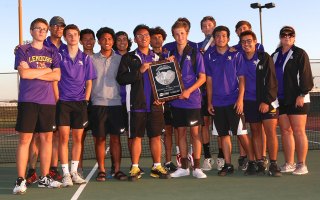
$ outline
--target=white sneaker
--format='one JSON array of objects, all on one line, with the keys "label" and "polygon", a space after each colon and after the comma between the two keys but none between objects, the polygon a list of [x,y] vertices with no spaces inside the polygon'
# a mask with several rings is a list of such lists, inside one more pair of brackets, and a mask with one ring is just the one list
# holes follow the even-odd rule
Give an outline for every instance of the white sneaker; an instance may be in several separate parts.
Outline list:
[{"label": "white sneaker", "polygon": [[280,169],[282,173],[286,173],[295,171],[296,167],[296,163],[291,164],[287,163],[283,164],[285,165],[280,166]]},{"label": "white sneaker", "polygon": [[197,178],[207,178],[207,176],[201,169],[197,168],[193,170],[193,176]]},{"label": "white sneaker", "polygon": [[175,172],[171,173],[171,177],[175,178],[178,177],[186,176],[190,175],[189,167],[188,169],[178,168]]},{"label": "white sneaker", "polygon": [[78,173],[79,172],[74,172],[72,173],[71,174],[73,183],[78,184],[83,184],[87,182],[82,178],[80,176]]},{"label": "white sneaker", "polygon": [[298,163],[296,166],[296,168],[293,172],[292,174],[295,175],[304,175],[308,173],[308,170],[306,165],[302,163]]},{"label": "white sneaker", "polygon": [[217,170],[219,170],[220,171],[223,167],[225,163],[225,160],[222,158],[217,158],[216,161],[217,166]]},{"label": "white sneaker", "polygon": [[43,188],[60,188],[62,184],[62,183],[59,182],[54,180],[48,175],[47,176],[39,177],[38,183],[38,187]]},{"label": "white sneaker", "polygon": [[13,194],[23,194],[25,193],[27,189],[26,184],[26,180],[21,177],[19,177],[16,181],[16,182],[15,186],[13,190]]},{"label": "white sneaker", "polygon": [[204,160],[202,168],[203,171],[208,171],[212,170],[212,168],[213,160],[210,158],[208,158]]},{"label": "white sneaker", "polygon": [[68,174],[65,174],[63,177],[62,182],[62,186],[65,187],[73,186],[73,182],[72,181],[71,176],[68,172]]}]

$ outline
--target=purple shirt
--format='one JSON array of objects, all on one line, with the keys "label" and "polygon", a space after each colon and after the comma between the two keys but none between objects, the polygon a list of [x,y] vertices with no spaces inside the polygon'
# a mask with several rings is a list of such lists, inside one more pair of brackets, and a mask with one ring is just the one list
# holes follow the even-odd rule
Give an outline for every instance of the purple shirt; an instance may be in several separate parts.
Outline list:
[{"label": "purple shirt", "polygon": [[60,62],[61,72],[61,79],[58,84],[59,88],[59,99],[65,101],[80,101],[85,100],[85,93],[86,81],[89,80],[96,79],[97,76],[90,57],[84,53],[79,49],[74,61],[73,62],[69,55],[68,49],[64,49],[66,50],[62,50],[62,61]]},{"label": "purple shirt", "polygon": [[288,51],[284,54],[282,54],[282,50],[278,51],[277,61],[276,59],[275,65],[276,75],[278,83],[278,98],[280,99],[284,99],[284,89],[283,74],[284,76],[283,66],[286,59],[289,51]]},{"label": "purple shirt", "polygon": [[65,44],[61,41],[61,45],[60,45],[59,49],[51,42],[50,37],[49,35],[44,42],[44,44],[45,46],[53,49],[56,50],[60,53],[64,52],[62,51],[66,49],[67,49],[67,45]]},{"label": "purple shirt", "polygon": [[[55,51],[49,48],[44,46],[41,50],[33,48],[30,43],[26,45],[23,45],[18,48],[16,52],[15,61],[15,69],[17,69],[21,61],[26,61],[30,68],[34,69],[39,68],[60,68],[59,61],[60,63],[60,55]],[[31,79],[26,79],[20,78],[18,102],[31,102],[40,104],[44,104],[55,105],[55,101],[52,81],[46,81],[35,79],[29,80]]]},{"label": "purple shirt", "polygon": [[206,76],[211,76],[212,80],[212,106],[226,106],[234,104],[237,100],[239,92],[239,88],[238,77],[240,76],[244,76],[245,72],[244,71],[242,61],[243,63],[243,58],[240,52],[231,52],[228,50],[223,54],[218,53],[218,51],[214,51],[210,53],[205,55],[206,71]]},{"label": "purple shirt", "polygon": [[[144,88],[144,92],[146,100],[146,108],[148,109],[132,110],[134,112],[150,112],[151,110],[151,104],[154,102],[151,102],[152,90],[150,81],[148,73],[148,70],[146,70],[143,74]],[[140,58],[141,62],[141,64],[155,61],[155,57],[158,57],[153,51],[149,50],[149,54],[147,55],[144,54],[138,49],[135,50],[136,56],[138,56]]]},{"label": "purple shirt", "polygon": [[[164,52],[170,51],[168,52],[170,52],[174,50],[177,46],[177,45],[176,41],[171,42],[166,44],[162,47],[163,51]],[[196,45],[198,44],[190,41],[186,42],[193,48],[197,50],[198,45]]]},{"label": "purple shirt", "polygon": [[245,77],[246,79],[244,100],[248,100],[256,101],[256,68],[259,61],[257,52],[255,52],[254,56],[249,60],[246,58],[244,54],[243,55],[244,59],[243,60],[243,67],[245,70]]},{"label": "purple shirt", "polygon": [[[205,74],[205,69],[204,64],[203,57],[200,52],[197,51],[196,60],[196,73],[194,70],[194,66],[192,66],[191,55],[187,55],[182,67],[182,79],[185,89],[187,89],[194,85],[197,80],[199,73],[201,73]],[[177,99],[172,101],[171,104],[173,107],[191,109],[196,109],[201,108],[201,100],[202,98],[201,93],[199,88],[198,88],[191,93],[189,98],[187,99]],[[179,64],[180,63],[182,56],[178,54],[177,50],[176,52],[175,50],[174,55],[177,60]]]}]

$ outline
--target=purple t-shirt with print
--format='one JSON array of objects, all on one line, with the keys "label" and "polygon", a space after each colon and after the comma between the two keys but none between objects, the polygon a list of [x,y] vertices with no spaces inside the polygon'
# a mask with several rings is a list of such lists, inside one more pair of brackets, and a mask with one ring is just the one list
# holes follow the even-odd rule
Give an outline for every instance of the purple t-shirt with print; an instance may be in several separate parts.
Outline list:
[{"label": "purple t-shirt with print", "polygon": [[[31,46],[31,44],[27,44],[19,47],[16,52],[15,59],[15,67],[16,71],[22,61],[26,61],[31,69],[44,68],[60,68],[60,56],[57,51],[53,50],[50,48],[43,46],[43,49],[36,49]],[[26,79],[20,78],[18,102],[31,102],[40,104],[44,104],[55,105],[55,101],[52,81],[45,81],[37,79]]]},{"label": "purple t-shirt with print", "polygon": [[[194,85],[197,80],[199,73],[201,73],[205,74],[205,68],[204,64],[203,57],[199,51],[195,51],[197,52],[196,57],[196,73],[193,66],[192,65],[191,56],[191,52],[190,51],[190,55],[187,55],[182,67],[182,79],[185,89],[187,89]],[[196,109],[201,108],[201,100],[202,98],[201,93],[199,88],[198,88],[191,93],[189,98],[187,99],[177,99],[172,101],[171,104],[173,107],[191,109]],[[182,56],[178,54],[177,50],[176,52],[175,50],[174,55],[177,60],[179,64],[181,62]]]},{"label": "purple t-shirt with print", "polygon": [[223,54],[218,53],[218,51],[214,51],[210,53],[205,55],[206,75],[212,77],[212,106],[226,106],[231,105],[235,103],[238,97],[239,89],[238,76],[244,76],[245,72],[243,68],[243,55],[239,52],[230,52],[229,49]]},{"label": "purple t-shirt with print", "polygon": [[64,49],[62,52],[62,61],[60,62],[61,72],[61,79],[58,84],[59,88],[59,99],[65,101],[80,101],[85,100],[86,81],[96,79],[97,76],[90,57],[84,53],[79,49],[73,62],[69,55],[68,49]]}]

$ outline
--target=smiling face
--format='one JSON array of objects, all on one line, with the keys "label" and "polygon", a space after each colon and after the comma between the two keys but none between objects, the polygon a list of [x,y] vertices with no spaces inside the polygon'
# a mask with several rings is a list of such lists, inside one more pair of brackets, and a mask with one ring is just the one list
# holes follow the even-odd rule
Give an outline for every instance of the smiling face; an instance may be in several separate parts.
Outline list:
[{"label": "smiling face", "polygon": [[150,40],[150,35],[148,30],[146,29],[141,29],[137,31],[135,36],[134,40],[137,44],[139,48],[149,48]]},{"label": "smiling face", "polygon": [[113,47],[114,41],[112,35],[108,33],[106,33],[102,34],[102,35],[98,41],[98,43],[101,47],[101,50],[104,51],[111,51],[112,49],[112,45]]},{"label": "smiling face", "polygon": [[117,37],[116,42],[116,46],[119,51],[127,51],[128,45],[128,39],[126,35],[121,35]]},{"label": "smiling face", "polygon": [[230,39],[228,36],[228,35],[227,31],[218,31],[220,32],[216,32],[214,36],[215,45],[218,47],[225,47],[227,46]]},{"label": "smiling face", "polygon": [[184,27],[178,27],[174,29],[173,32],[173,36],[176,41],[178,45],[185,45],[187,44],[188,34],[188,33]]},{"label": "smiling face", "polygon": [[257,39],[256,41],[252,36],[253,35],[246,35],[242,37],[241,38],[241,43],[242,47],[246,54],[247,53],[254,53],[255,51],[255,47],[257,43]]},{"label": "smiling face", "polygon": [[83,34],[82,37],[81,41],[79,42],[83,45],[83,49],[86,50],[91,50],[89,51],[93,50],[95,44],[95,40],[94,36],[90,33],[85,33],[87,34]]}]

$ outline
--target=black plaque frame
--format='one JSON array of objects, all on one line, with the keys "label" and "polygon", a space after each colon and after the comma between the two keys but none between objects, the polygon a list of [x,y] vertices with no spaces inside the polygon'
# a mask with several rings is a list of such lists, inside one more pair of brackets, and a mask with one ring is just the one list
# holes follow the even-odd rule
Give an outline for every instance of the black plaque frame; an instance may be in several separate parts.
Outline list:
[{"label": "black plaque frame", "polygon": [[178,98],[184,89],[184,86],[182,80],[181,73],[178,62],[177,62],[175,58],[174,61],[170,61],[166,60],[161,61],[153,62],[148,70],[150,80],[152,88],[154,99],[163,102],[171,100]]}]

